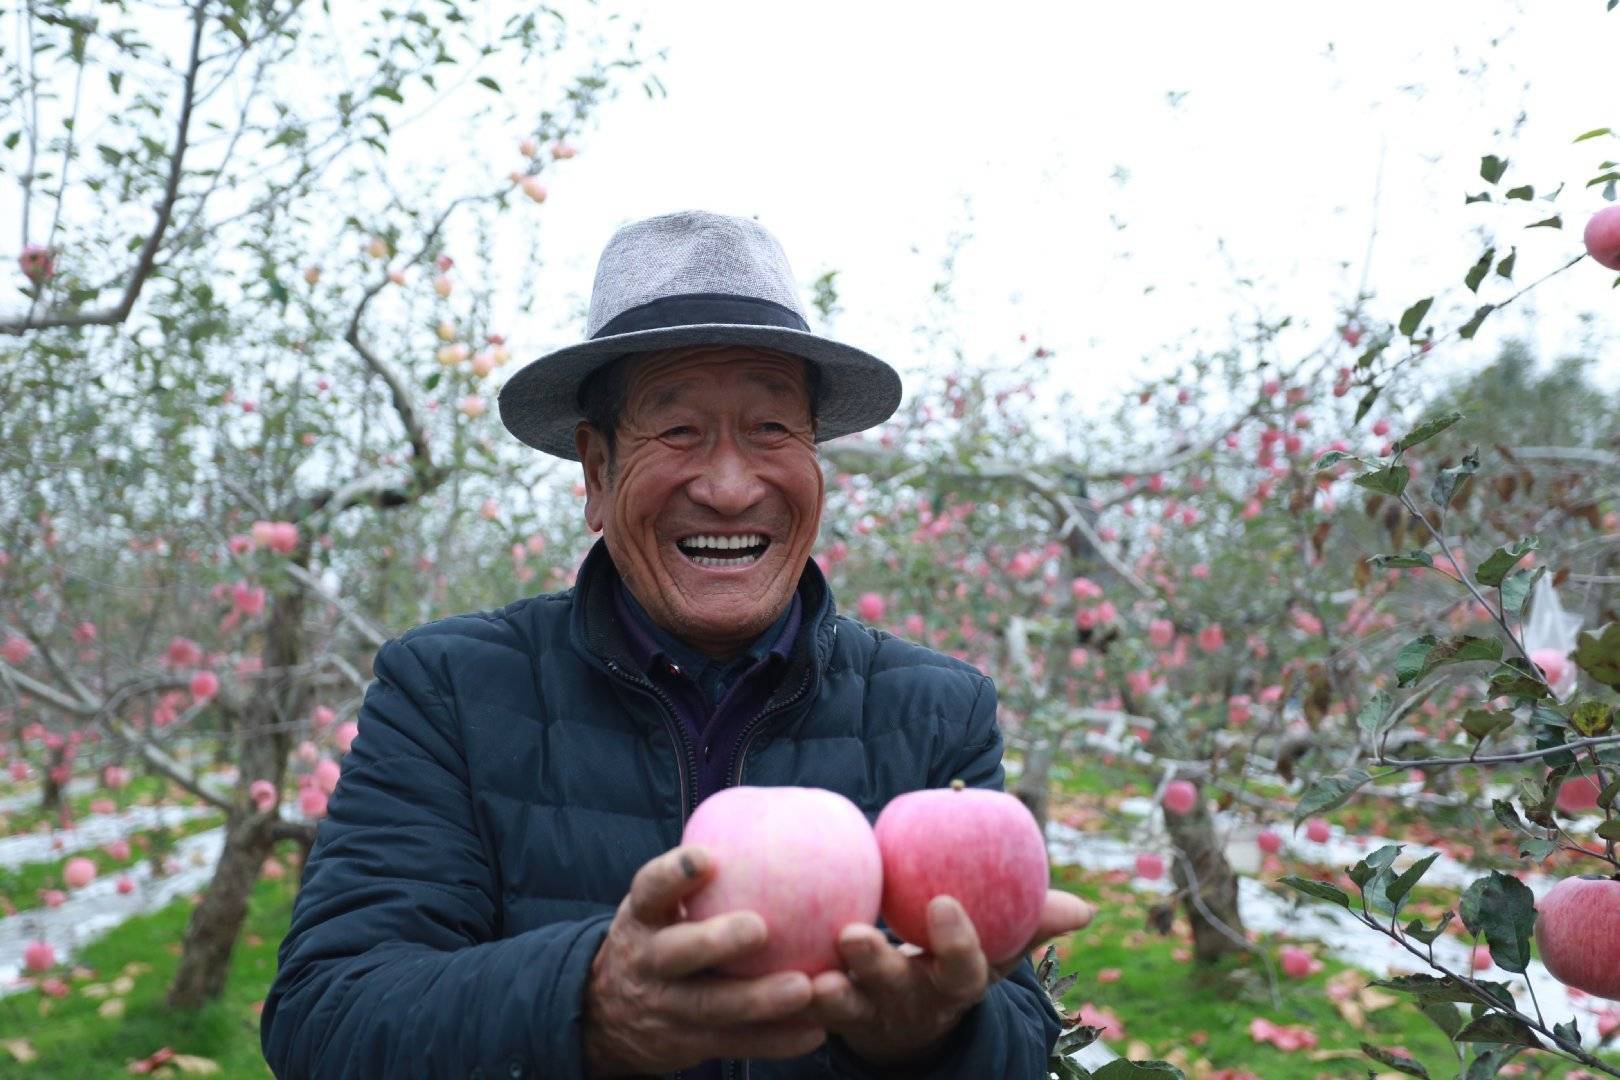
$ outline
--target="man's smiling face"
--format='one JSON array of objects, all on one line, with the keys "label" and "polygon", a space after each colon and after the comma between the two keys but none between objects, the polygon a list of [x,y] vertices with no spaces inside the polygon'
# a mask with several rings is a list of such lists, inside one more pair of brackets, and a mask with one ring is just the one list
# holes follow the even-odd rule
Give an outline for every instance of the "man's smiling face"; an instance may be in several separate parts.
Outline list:
[{"label": "man's smiling face", "polygon": [[601,532],[614,563],[634,596],[657,624],[708,655],[728,656],[741,650],[774,622],[790,601],[817,535],[824,494],[823,475],[816,455],[809,386],[803,360],[752,347],[727,345],[681,348],[649,354],[633,363],[612,456],[603,435],[584,422],[576,429],[576,444],[585,469],[587,524]]}]

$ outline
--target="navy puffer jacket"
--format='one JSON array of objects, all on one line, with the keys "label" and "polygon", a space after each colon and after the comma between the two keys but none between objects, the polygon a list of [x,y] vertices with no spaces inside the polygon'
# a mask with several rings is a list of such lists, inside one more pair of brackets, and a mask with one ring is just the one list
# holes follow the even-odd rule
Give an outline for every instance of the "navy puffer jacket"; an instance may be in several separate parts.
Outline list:
[{"label": "navy puffer jacket", "polygon": [[[631,663],[611,608],[612,562],[598,542],[570,591],[520,600],[500,610],[446,618],[414,628],[379,649],[352,747],[310,855],[262,1017],[262,1052],[281,1080],[585,1077],[579,1019],[591,962],[638,867],[679,843],[695,789],[673,717]],[[730,784],[818,786],[845,794],[873,819],[892,796],[961,778],[974,787],[1001,788],[1003,776],[994,684],[969,665],[837,615],[824,580],[812,561],[799,585],[806,621],[779,687],[745,738]],[[1059,1024],[1027,961],[971,1011],[932,1065],[907,1075],[964,1079],[1041,1077]],[[727,1077],[778,1080],[829,1076],[871,1080],[879,1077],[833,1039],[811,1055],[789,1061],[725,1062]]]}]

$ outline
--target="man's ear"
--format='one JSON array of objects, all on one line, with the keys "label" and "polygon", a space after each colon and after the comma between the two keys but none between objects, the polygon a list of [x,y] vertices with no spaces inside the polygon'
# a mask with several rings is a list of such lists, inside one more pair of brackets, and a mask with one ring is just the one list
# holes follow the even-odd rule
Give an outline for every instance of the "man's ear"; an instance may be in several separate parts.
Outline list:
[{"label": "man's ear", "polygon": [[589,423],[581,422],[576,426],[575,435],[576,450],[582,463],[586,493],[585,515],[587,527],[593,532],[601,531],[605,515],[606,494],[609,474],[606,440]]}]

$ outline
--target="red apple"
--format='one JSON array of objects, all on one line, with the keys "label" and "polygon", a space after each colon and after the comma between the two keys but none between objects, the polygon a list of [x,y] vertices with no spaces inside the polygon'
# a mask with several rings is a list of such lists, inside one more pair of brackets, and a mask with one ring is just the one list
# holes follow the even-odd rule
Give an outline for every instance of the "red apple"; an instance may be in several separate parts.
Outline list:
[{"label": "red apple", "polygon": [[1032,814],[1014,795],[964,787],[959,780],[949,788],[911,792],[897,797],[885,807],[874,827],[883,862],[883,917],[903,940],[928,949],[927,907],[936,896],[949,895],[962,905],[976,929],[983,952],[991,963],[999,964],[1016,958],[1036,933],[1050,878],[1043,835]]},{"label": "red apple", "polygon": [[1584,241],[1588,254],[1601,265],[1614,270],[1620,270],[1620,205],[1612,205],[1599,210],[1588,222],[1584,232]]},{"label": "red apple", "polygon": [[1490,970],[1495,964],[1488,946],[1484,945],[1476,945],[1473,951],[1473,970],[1478,971]]},{"label": "red apple", "polygon": [[1306,823],[1306,835],[1309,840],[1318,843],[1325,843],[1330,839],[1331,833],[1329,825],[1323,820],[1319,818],[1313,818]]},{"label": "red apple", "polygon": [[76,857],[67,861],[64,867],[63,874],[64,882],[71,888],[77,889],[85,887],[94,880],[97,872],[96,864],[85,857]]},{"label": "red apple", "polygon": [[1595,778],[1588,776],[1577,776],[1566,779],[1560,786],[1556,799],[1557,808],[1567,814],[1573,815],[1588,811],[1596,810],[1601,789]]},{"label": "red apple", "polygon": [[1260,831],[1256,838],[1257,844],[1261,851],[1268,855],[1276,855],[1282,848],[1282,837],[1272,829],[1265,829]]},{"label": "red apple", "polygon": [[1298,979],[1306,978],[1320,970],[1321,966],[1309,952],[1297,946],[1285,945],[1280,950],[1279,954],[1282,969],[1289,978]]},{"label": "red apple", "polygon": [[1181,815],[1191,812],[1197,804],[1198,794],[1196,786],[1187,780],[1175,780],[1168,785],[1163,796],[1163,805],[1170,812]]},{"label": "red apple", "polygon": [[24,969],[33,972],[42,972],[48,970],[54,966],[56,961],[54,950],[50,944],[42,941],[35,941],[26,946],[24,952]]},{"label": "red apple", "polygon": [[1562,880],[1536,904],[1538,915],[1536,935],[1541,958],[1552,975],[1565,985],[1611,1000],[1620,1000],[1620,880],[1573,877]]},{"label": "red apple", "polygon": [[721,970],[730,975],[751,977],[793,969],[811,975],[843,966],[836,944],[841,929],[852,923],[873,924],[879,912],[883,889],[883,861],[871,826],[856,805],[837,793],[814,788],[739,786],[718,791],[701,803],[686,825],[681,843],[701,845],[712,853],[716,867],[713,879],[686,903],[686,916],[694,921],[743,910],[755,911],[766,921],[767,942],[764,948]]},{"label": "red apple", "polygon": [[1151,853],[1142,853],[1137,856],[1135,862],[1135,871],[1137,876],[1147,880],[1158,880],[1163,877],[1165,870],[1165,864],[1161,856]]}]

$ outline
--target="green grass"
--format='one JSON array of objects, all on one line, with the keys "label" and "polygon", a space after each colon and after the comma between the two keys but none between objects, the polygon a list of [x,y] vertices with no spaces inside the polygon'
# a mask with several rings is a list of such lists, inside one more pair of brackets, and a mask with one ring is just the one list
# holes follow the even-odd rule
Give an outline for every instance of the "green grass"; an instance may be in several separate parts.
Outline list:
[{"label": "green grass", "polygon": [[[47,1080],[128,1080],[127,1063],[143,1058],[162,1047],[218,1062],[222,1078],[270,1076],[259,1050],[259,1017],[255,1010],[274,976],[277,949],[289,923],[297,875],[291,871],[280,881],[261,880],[253,895],[243,936],[233,952],[229,981],[222,999],[191,1015],[167,1008],[163,999],[178,962],[179,945],[193,906],[183,899],[157,912],[132,919],[80,952],[76,964],[93,970],[93,975],[68,977],[72,993],[58,1000],[32,990],[0,1001],[0,1076]],[[108,1019],[97,1014],[106,999],[86,995],[86,987],[106,986],[126,971],[133,975],[122,1017]],[[28,1065],[19,1064],[2,1046],[11,1039],[26,1039],[39,1057]]]},{"label": "green grass", "polygon": [[[195,797],[161,777],[144,775],[133,777],[125,788],[116,792],[103,788],[73,796],[66,800],[72,818],[76,820],[90,815],[90,803],[102,798],[112,799],[122,810],[134,805],[150,805],[162,797],[176,801],[195,802]],[[42,811],[37,805],[29,809],[6,816],[6,828],[13,833],[33,831],[42,823],[49,828],[56,828],[58,815]],[[31,786],[37,796],[41,789],[37,783]],[[13,794],[14,790],[0,793]]]},{"label": "green grass", "polygon": [[[50,862],[28,863],[15,868],[0,868],[0,907],[7,899],[19,912],[41,907],[40,891],[52,888],[67,890],[62,877],[63,868],[70,858],[87,857],[96,865],[98,878],[112,874],[147,860],[159,861],[182,838],[223,825],[225,818],[223,814],[210,814],[173,825],[142,830],[126,835],[131,847],[131,856],[123,860],[114,859],[98,847],[69,854]],[[145,838],[146,846],[142,847],[139,838]]]}]

